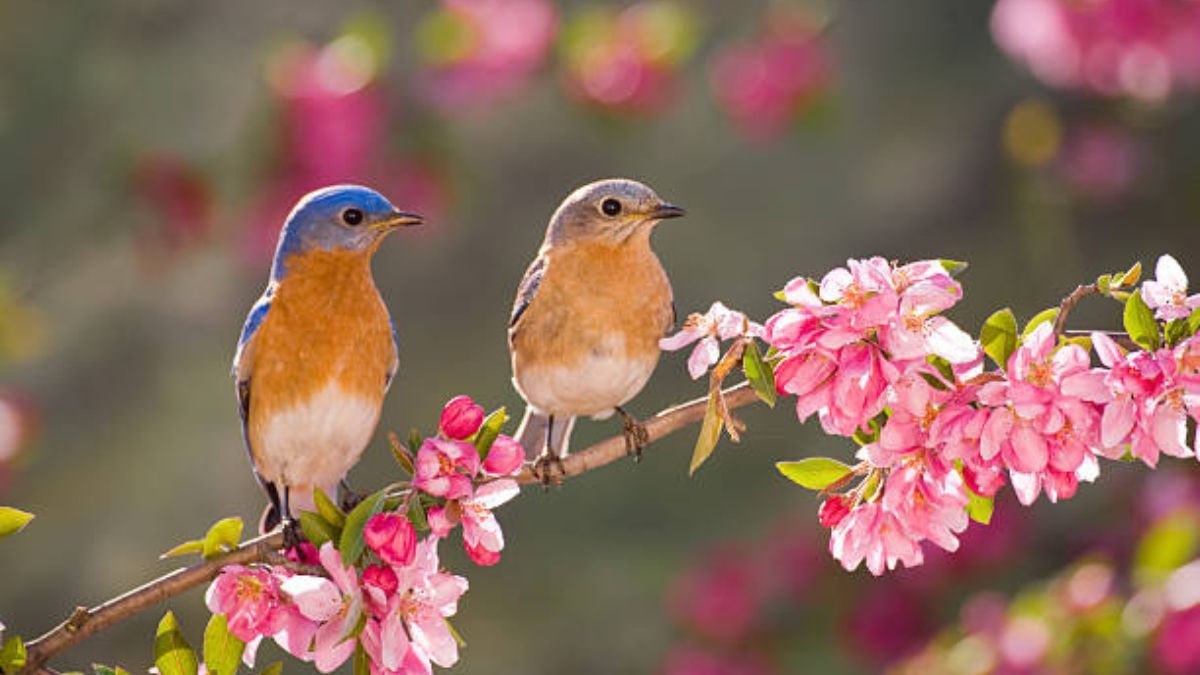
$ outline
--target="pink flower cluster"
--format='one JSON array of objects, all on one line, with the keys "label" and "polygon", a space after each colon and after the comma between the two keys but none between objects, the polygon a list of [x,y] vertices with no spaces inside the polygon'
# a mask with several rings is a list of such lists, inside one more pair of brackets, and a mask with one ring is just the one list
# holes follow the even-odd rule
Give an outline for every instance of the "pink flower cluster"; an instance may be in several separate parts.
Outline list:
[{"label": "pink flower cluster", "polygon": [[[961,288],[938,262],[926,261],[900,266],[875,258],[852,261],[817,282],[802,278],[791,281],[781,295],[791,305],[766,321],[765,339],[781,357],[774,374],[779,393],[796,396],[796,410],[801,422],[816,413],[826,433],[857,438],[862,446],[855,475],[866,477],[855,488],[828,496],[818,512],[822,524],[831,528],[830,552],[850,571],[863,562],[872,573],[923,562],[922,543],[928,540],[949,551],[957,550],[972,501],[990,499],[1008,478],[1020,502],[1030,505],[1043,491],[1051,501],[1072,497],[1080,480],[1092,481],[1099,473],[1098,457],[1121,458],[1127,452],[1153,466],[1161,452],[1180,457],[1196,454],[1186,444],[1187,418],[1200,419],[1200,338],[1187,338],[1172,347],[1127,353],[1102,333],[1091,336],[1102,367],[1094,368],[1086,347],[1058,339],[1049,320],[1029,328],[1000,371],[982,373],[981,345],[940,314],[961,299]],[[1197,301],[1186,294],[1186,277],[1168,255],[1159,262],[1158,279],[1146,282],[1141,291],[1161,319],[1188,317]]]},{"label": "pink flower cluster", "polygon": [[554,3],[549,0],[442,0],[440,9],[426,20],[419,34],[424,66],[418,77],[418,89],[429,102],[444,111],[489,104],[520,89],[543,62],[553,42],[558,26],[558,18]]},{"label": "pink flower cluster", "polygon": [[1200,84],[1200,5],[1184,0],[1094,0],[1087,2],[1068,0],[999,0],[992,11],[991,28],[996,43],[1014,59],[1023,62],[1039,79],[1053,86],[1086,90],[1107,96],[1129,96],[1150,101],[1163,101],[1176,90],[1197,88]]},{"label": "pink flower cluster", "polygon": [[[267,636],[288,652],[327,674],[342,665],[360,645],[368,656],[372,675],[426,675],[436,665],[447,668],[458,661],[458,641],[446,619],[456,614],[458,599],[469,589],[467,579],[441,570],[436,547],[461,522],[467,553],[480,566],[498,563],[504,542],[501,528],[491,510],[517,495],[519,489],[512,477],[524,462],[524,449],[512,438],[498,433],[483,461],[471,440],[484,433],[485,411],[466,395],[448,401],[440,418],[438,435],[423,442],[416,455],[412,488],[399,511],[383,511],[370,516],[361,532],[368,556],[361,572],[345,562],[333,542],[325,542],[315,555],[291,556],[317,560],[326,576],[296,574],[282,567],[233,565],[225,567],[207,591],[208,609],[226,616],[230,632],[247,644],[242,660],[252,667],[260,641]],[[431,534],[421,539],[406,509],[419,507],[422,493],[445,501],[426,510]]]},{"label": "pink flower cluster", "polygon": [[831,63],[824,46],[813,27],[806,19],[778,11],[766,18],[764,33],[753,42],[728,47],[717,55],[711,72],[712,88],[719,103],[741,132],[753,139],[765,140],[784,134],[796,120],[825,90],[830,80]]}]

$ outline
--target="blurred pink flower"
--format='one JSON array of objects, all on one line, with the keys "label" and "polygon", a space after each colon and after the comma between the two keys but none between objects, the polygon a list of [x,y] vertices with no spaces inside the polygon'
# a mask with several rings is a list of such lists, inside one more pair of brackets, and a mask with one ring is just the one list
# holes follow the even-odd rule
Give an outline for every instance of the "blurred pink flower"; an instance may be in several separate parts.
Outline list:
[{"label": "blurred pink flower", "polygon": [[1094,0],[1090,2],[1076,2],[1069,0],[999,0],[994,6],[991,22],[992,34],[998,45],[1013,58],[1023,63],[1042,81],[1053,86],[1084,90],[1107,96],[1128,96],[1152,102],[1162,101],[1179,89],[1195,89],[1200,83],[1200,8],[1193,2],[1174,0]]},{"label": "blurred pink flower", "polygon": [[1195,605],[1188,609],[1168,614],[1162,621],[1153,639],[1153,651],[1154,659],[1164,672],[1173,675],[1193,674],[1200,671],[1200,605]]},{"label": "blurred pink flower", "polygon": [[544,61],[554,40],[558,25],[557,9],[551,0],[442,0],[441,7],[425,20],[418,35],[422,47],[423,67],[417,78],[418,91],[429,103],[442,110],[453,111],[490,104],[519,90]]},{"label": "blurred pink flower", "polygon": [[911,653],[929,639],[933,630],[920,596],[894,582],[885,581],[870,586],[852,606],[842,626],[843,639],[851,645],[849,651],[861,661],[865,661],[878,669]]},{"label": "blurred pink flower", "polygon": [[450,499],[456,499],[472,494],[472,478],[479,472],[480,462],[478,453],[472,444],[460,441],[450,441],[428,437],[418,449],[415,465],[414,487],[434,496]]},{"label": "blurred pink flower", "polygon": [[1113,201],[1128,194],[1141,174],[1145,171],[1146,160],[1144,149],[1128,128],[1111,125],[1084,124],[1069,131],[1055,161],[1055,168],[1070,186],[1094,199],[1102,201]]},{"label": "blurred pink flower", "polygon": [[366,545],[384,562],[390,565],[401,566],[410,563],[414,554],[417,537],[414,527],[408,519],[393,512],[382,512],[374,515],[368,520],[362,531]]},{"label": "blurred pink flower", "polygon": [[444,407],[439,422],[439,431],[447,438],[453,440],[466,440],[472,438],[478,431],[483,421],[485,414],[483,408],[475,403],[471,397],[464,395],[453,397]]},{"label": "blurred pink flower", "polygon": [[786,12],[772,12],[763,20],[765,31],[752,42],[728,46],[718,53],[713,63],[711,73],[712,88],[719,103],[741,132],[751,139],[766,140],[783,134],[810,105],[826,90],[830,79],[831,64],[825,46],[814,27],[805,19]]},{"label": "blurred pink flower", "polygon": [[730,547],[710,553],[701,559],[673,584],[668,595],[668,607],[672,615],[684,625],[702,637],[728,644],[736,644],[746,639],[756,622],[763,597],[759,569],[750,557]]},{"label": "blurred pink flower", "polygon": [[674,647],[667,655],[659,675],[772,675],[778,671],[772,667],[767,660],[757,654],[740,652],[732,653],[725,653],[693,645],[682,645]]},{"label": "blurred pink flower", "polygon": [[154,228],[146,235],[137,239],[140,245],[146,247],[146,262],[151,264],[160,259],[164,251],[169,253],[200,242],[207,236],[215,220],[215,202],[211,184],[202,173],[179,157],[165,154],[140,157],[133,173],[133,186],[136,196],[147,205],[154,219]]}]

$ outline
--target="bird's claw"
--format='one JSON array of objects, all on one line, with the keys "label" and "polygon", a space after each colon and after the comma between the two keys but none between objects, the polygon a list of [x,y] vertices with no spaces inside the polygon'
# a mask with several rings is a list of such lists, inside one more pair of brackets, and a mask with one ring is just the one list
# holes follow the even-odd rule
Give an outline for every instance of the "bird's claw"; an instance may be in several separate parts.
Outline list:
[{"label": "bird's claw", "polygon": [[544,490],[548,490],[552,483],[556,484],[561,483],[561,479],[565,474],[565,468],[561,457],[549,452],[543,452],[534,462],[531,468],[532,476],[542,484]]},{"label": "bird's claw", "polygon": [[282,524],[283,546],[285,551],[290,551],[297,550],[305,540],[301,531],[298,520],[289,516],[284,519]]},{"label": "bird's claw", "polygon": [[642,451],[650,441],[649,434],[644,424],[622,409],[617,407],[618,413],[622,416],[623,436],[625,441],[627,454],[633,456],[635,462],[640,462],[642,457]]}]

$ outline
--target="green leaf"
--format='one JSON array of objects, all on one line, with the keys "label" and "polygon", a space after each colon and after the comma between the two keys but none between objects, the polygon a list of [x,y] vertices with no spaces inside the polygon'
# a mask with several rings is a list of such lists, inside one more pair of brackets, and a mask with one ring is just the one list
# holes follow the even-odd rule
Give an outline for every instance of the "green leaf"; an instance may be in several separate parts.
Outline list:
[{"label": "green leaf", "polygon": [[0,671],[7,673],[15,673],[21,670],[25,665],[27,658],[27,654],[25,646],[22,640],[19,636],[14,635],[5,640],[0,649]]},{"label": "green leaf", "polygon": [[164,559],[186,555],[199,554],[203,553],[204,549],[204,542],[200,540],[191,540],[180,544],[167,551],[159,556],[160,559]]},{"label": "green leaf", "polygon": [[484,420],[475,440],[475,446],[481,458],[486,458],[488,452],[509,418],[505,408],[501,407],[487,416]]},{"label": "green leaf", "polygon": [[130,675],[127,670],[120,666],[111,667],[101,664],[93,663],[92,666],[95,675]]},{"label": "green leaf", "polygon": [[[1095,283],[1101,294],[1107,295],[1110,291],[1113,280],[1113,276],[1109,274],[1104,274],[1097,278]],[[1117,275],[1118,286],[1120,282],[1120,275]]]},{"label": "green leaf", "polygon": [[301,529],[306,539],[318,548],[326,542],[337,539],[340,534],[338,529],[315,512],[300,511],[299,518]]},{"label": "green leaf", "polygon": [[1186,318],[1187,331],[1187,335],[1190,336],[1194,335],[1200,328],[1200,309],[1196,309]]},{"label": "green leaf", "polygon": [[22,531],[35,516],[34,514],[11,507],[5,506],[0,506],[0,539]]},{"label": "green leaf", "polygon": [[[935,355],[930,355],[926,357],[926,361],[936,369],[946,383],[952,383],[956,382],[956,377],[952,366],[949,361],[942,357]],[[942,389],[947,388],[943,385]]]},{"label": "green leaf", "polygon": [[944,259],[940,259],[939,262],[945,271],[952,276],[957,276],[967,269],[969,265],[964,261],[959,261]]},{"label": "green leaf", "polygon": [[352,661],[353,665],[353,675],[370,675],[370,661],[360,641],[355,648]]},{"label": "green leaf", "polygon": [[345,514],[319,487],[314,489],[314,499],[318,514],[326,521],[330,524],[338,528],[344,527],[345,521]]},{"label": "green leaf", "polygon": [[1141,277],[1142,271],[1142,263],[1138,261],[1120,276],[1120,281],[1114,284],[1118,286],[1129,288],[1137,284]]},{"label": "green leaf", "polygon": [[353,509],[346,517],[346,523],[341,533],[338,546],[346,565],[356,565],[363,554],[365,543],[363,535],[363,529],[368,520],[382,509],[385,499],[385,492],[381,490],[368,496]]},{"label": "green leaf", "polygon": [[[930,373],[924,372],[920,372],[919,375],[933,388],[940,391],[948,391],[949,389],[948,385],[940,378]],[[855,440],[858,440],[858,433],[856,430]],[[864,445],[867,443],[860,443],[860,445]]]},{"label": "green leaf", "polygon": [[283,671],[283,665],[282,661],[276,661],[261,671],[260,675],[282,675]]},{"label": "green leaf", "polygon": [[878,471],[871,471],[862,487],[861,493],[863,502],[871,502],[876,496],[879,490],[881,483],[881,473]]},{"label": "green leaf", "polygon": [[400,446],[396,443],[390,443],[389,446],[395,460],[402,469],[409,475],[413,475],[415,471],[414,466],[414,460],[412,454],[405,448]]},{"label": "green leaf", "polygon": [[1200,514],[1195,509],[1185,508],[1159,521],[1144,535],[1137,548],[1134,560],[1136,577],[1143,583],[1162,581],[1172,571],[1194,558],[1200,547]]},{"label": "green leaf", "polygon": [[1153,311],[1142,299],[1140,291],[1130,294],[1125,304],[1124,317],[1124,326],[1131,339],[1137,344],[1148,350],[1156,350],[1161,344],[1161,335]]},{"label": "green leaf", "polygon": [[968,488],[969,501],[966,510],[969,517],[976,522],[986,525],[990,523],[994,510],[994,498],[981,496],[976,494]]},{"label": "green leaf", "polygon": [[1187,323],[1186,319],[1175,319],[1168,322],[1165,327],[1164,333],[1167,346],[1172,347],[1187,336]]},{"label": "green leaf", "polygon": [[155,663],[160,675],[197,675],[199,662],[196,654],[192,649],[182,634],[173,612],[168,611],[159,623],[155,638]]},{"label": "green leaf", "polygon": [[980,342],[986,354],[1002,369],[1006,368],[1008,359],[1017,346],[1017,325],[1015,317],[1010,308],[1005,308],[992,314],[986,321],[981,330],[980,337]]},{"label": "green leaf", "polygon": [[420,498],[410,500],[408,512],[408,517],[414,528],[419,531],[425,531],[430,529],[427,518],[425,508],[422,504]]},{"label": "green leaf", "polygon": [[1059,312],[1059,308],[1049,308],[1038,313],[1027,323],[1021,334],[1022,339],[1026,338],[1040,325],[1048,322],[1052,323],[1057,319]]},{"label": "green leaf", "polygon": [[223,614],[214,614],[208,623],[204,635],[204,647],[203,651],[204,661],[208,672],[212,675],[234,675],[237,671],[246,644],[228,630],[227,617]]},{"label": "green leaf", "polygon": [[413,428],[410,432],[407,442],[408,450],[415,455],[423,443],[423,439],[420,433],[417,429]]},{"label": "green leaf", "polygon": [[782,289],[773,293],[773,297],[780,301],[786,302],[786,294]]},{"label": "green leaf", "polygon": [[448,618],[444,618],[445,622],[448,629],[460,649],[466,648],[467,644],[460,634]]},{"label": "green leaf", "polygon": [[822,490],[853,473],[853,468],[833,459],[821,457],[813,457],[794,461],[786,461],[776,462],[775,466],[782,475],[805,488],[813,490]]},{"label": "green leaf", "polygon": [[231,517],[222,519],[210,527],[204,539],[202,555],[207,559],[219,554],[236,549],[239,543],[243,529],[243,523],[240,517]]},{"label": "green leaf", "polygon": [[777,395],[773,371],[763,360],[761,353],[756,343],[752,340],[747,342],[743,356],[743,372],[757,395],[770,407],[774,407]]},{"label": "green leaf", "polygon": [[705,416],[694,449],[689,468],[689,475],[694,475],[698,469],[711,455],[719,440],[723,425],[723,421],[720,415],[716,395],[710,394]]}]

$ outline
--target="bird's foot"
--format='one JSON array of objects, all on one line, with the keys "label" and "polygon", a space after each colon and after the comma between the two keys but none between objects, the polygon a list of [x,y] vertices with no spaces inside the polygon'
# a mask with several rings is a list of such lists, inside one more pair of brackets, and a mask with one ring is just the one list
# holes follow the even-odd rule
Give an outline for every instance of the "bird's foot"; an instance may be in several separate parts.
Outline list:
[{"label": "bird's foot", "polygon": [[345,480],[342,480],[339,485],[341,496],[339,501],[339,505],[344,512],[348,513],[364,500],[366,495],[353,490]]},{"label": "bird's foot", "polygon": [[625,411],[620,406],[616,408],[622,419],[623,432],[627,454],[633,456],[635,462],[640,462],[642,457],[642,451],[650,441],[649,434],[644,424]]},{"label": "bird's foot", "polygon": [[284,518],[282,524],[283,542],[285,551],[297,551],[305,539],[301,531],[299,521],[289,516]]},{"label": "bird's foot", "polygon": [[535,479],[541,483],[544,490],[548,490],[552,483],[556,484],[561,483],[561,479],[566,473],[562,458],[550,452],[546,451],[539,455],[532,465],[531,472]]}]

